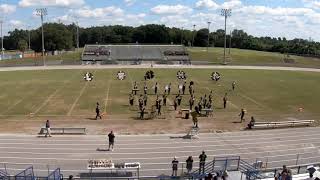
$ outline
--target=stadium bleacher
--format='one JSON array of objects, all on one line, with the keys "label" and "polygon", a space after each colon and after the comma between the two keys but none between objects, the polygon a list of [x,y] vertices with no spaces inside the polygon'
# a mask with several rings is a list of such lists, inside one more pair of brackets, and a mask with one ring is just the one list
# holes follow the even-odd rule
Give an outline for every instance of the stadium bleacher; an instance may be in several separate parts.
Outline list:
[{"label": "stadium bleacher", "polygon": [[86,45],[83,51],[82,56],[82,60],[84,64],[94,61],[100,64],[110,64],[110,62],[120,64],[139,64],[143,63],[150,64],[159,64],[157,63],[166,64],[190,64],[190,59],[187,51],[185,47],[181,45]]}]

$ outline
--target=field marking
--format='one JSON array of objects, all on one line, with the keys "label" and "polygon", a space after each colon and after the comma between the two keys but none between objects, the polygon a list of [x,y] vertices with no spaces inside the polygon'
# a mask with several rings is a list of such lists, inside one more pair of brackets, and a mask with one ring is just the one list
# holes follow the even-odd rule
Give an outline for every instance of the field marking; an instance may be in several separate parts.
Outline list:
[{"label": "field marking", "polygon": [[85,89],[88,85],[88,81],[83,87],[80,92],[76,99],[69,110],[67,114],[67,116],[70,116],[73,110],[80,98],[84,92]]},{"label": "field marking", "polygon": [[[39,158],[41,157],[18,157],[14,156],[10,157],[11,156],[7,156],[3,157],[0,157],[2,159],[14,159],[33,160],[47,160],[66,161],[83,161],[87,162],[88,160],[88,158],[82,158],[84,159],[76,158],[70,158],[54,157],[56,158],[45,157]],[[166,159],[170,159],[174,156],[162,156],[160,157],[136,157],[130,158],[132,157],[117,158],[113,158],[114,161],[115,159],[119,161],[122,160],[155,160]],[[250,152],[246,153],[232,153],[228,154],[220,153],[222,154],[209,155],[207,154],[208,157],[230,156],[238,156],[242,154],[247,154],[251,155],[253,153],[259,153],[257,152]],[[279,160],[273,161],[268,161],[268,163],[282,162],[285,161],[292,161],[296,162],[297,158],[296,157],[292,159]],[[308,157],[302,158],[304,157],[299,158],[299,160],[308,159],[320,158],[320,156],[310,156],[312,157]],[[259,158],[266,158],[279,157],[279,155],[275,155],[277,156],[259,156]],[[257,158],[241,158],[244,159],[253,160]],[[288,156],[295,156],[299,153],[294,153],[296,154],[291,154]],[[183,157],[187,158],[189,155],[185,156],[179,156],[179,158],[183,158]],[[104,154],[100,153],[100,155],[106,155]],[[280,156],[286,156],[286,154],[282,155]]]},{"label": "field marking", "polygon": [[26,97],[29,97],[27,96],[26,96],[24,97],[21,99],[20,99],[15,103],[7,108],[5,111],[1,112],[2,115],[5,116],[7,115],[3,115],[8,112],[23,101]]},{"label": "field marking", "polygon": [[109,99],[109,95],[111,83],[111,79],[109,79],[108,83],[107,96],[106,94],[105,102],[104,113],[107,114],[107,108]]},{"label": "field marking", "polygon": [[[71,114],[77,103],[84,92],[84,91],[90,82],[85,82],[85,85],[84,85],[76,99],[69,110],[67,114],[67,116],[71,116]],[[96,74],[94,73],[98,70],[94,70],[93,74]]]},{"label": "field marking", "polygon": [[63,89],[64,89],[66,84],[72,81],[74,77],[76,77],[77,74],[75,73],[70,79],[66,80],[62,83],[62,86],[58,88],[52,93],[48,97],[33,113],[36,114],[44,107],[45,107],[46,104],[59,92]]}]

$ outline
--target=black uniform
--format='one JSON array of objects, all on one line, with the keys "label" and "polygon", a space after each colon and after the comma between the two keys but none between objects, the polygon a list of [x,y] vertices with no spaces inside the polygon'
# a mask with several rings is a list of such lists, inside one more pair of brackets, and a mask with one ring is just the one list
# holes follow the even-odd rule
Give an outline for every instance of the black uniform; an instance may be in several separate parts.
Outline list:
[{"label": "black uniform", "polygon": [[140,110],[140,119],[143,120],[144,118],[145,108],[143,106]]},{"label": "black uniform", "polygon": [[147,104],[147,100],[148,98],[146,94],[145,94],[143,98],[144,102],[144,106],[148,105]]},{"label": "black uniform", "polygon": [[182,87],[182,93],[184,96],[186,87],[186,82],[185,81]]},{"label": "black uniform", "polygon": [[154,90],[156,95],[158,91],[158,83],[155,84],[155,89]]},{"label": "black uniform", "polygon": [[167,95],[164,94],[163,97],[163,106],[166,106],[167,99]]},{"label": "black uniform", "polygon": [[241,122],[246,119],[244,119],[245,114],[245,110],[243,109],[241,109],[241,111],[239,115],[241,119]]},{"label": "black uniform", "polygon": [[134,98],[132,94],[129,96],[129,102],[130,106],[133,106],[134,102]]},{"label": "black uniform", "polygon": [[100,114],[99,104],[97,102],[96,111],[96,119],[95,117],[96,121],[98,118],[98,116],[101,120],[102,118]]},{"label": "black uniform", "polygon": [[227,102],[227,98],[226,95],[223,99],[223,104],[225,110],[226,108]]},{"label": "black uniform", "polygon": [[189,109],[192,110],[193,108],[194,103],[194,99],[191,97],[189,101]]},{"label": "black uniform", "polygon": [[174,101],[174,109],[177,110],[178,103],[177,102],[177,97]]},{"label": "black uniform", "polygon": [[178,106],[182,105],[181,104],[182,98],[183,97],[179,95],[177,96]]}]

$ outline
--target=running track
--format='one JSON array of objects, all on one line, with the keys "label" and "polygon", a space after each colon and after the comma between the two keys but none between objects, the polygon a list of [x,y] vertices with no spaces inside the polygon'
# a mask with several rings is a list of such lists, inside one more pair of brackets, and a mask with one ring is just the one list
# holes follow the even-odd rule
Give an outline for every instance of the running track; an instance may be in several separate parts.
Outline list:
[{"label": "running track", "polygon": [[[202,150],[205,150],[208,156],[208,160],[212,160],[214,156],[241,156],[241,158],[249,162],[255,162],[257,157],[265,162],[268,161],[268,167],[280,167],[284,164],[293,165],[297,164],[297,156],[299,156],[298,164],[303,164],[320,162],[320,128],[314,127],[310,128],[296,128],[269,130],[249,131],[215,134],[201,134],[200,139],[195,140],[176,138],[170,138],[170,136],[180,136],[178,135],[138,135],[136,136],[116,135],[115,151],[111,152],[105,151],[97,151],[97,148],[106,148],[106,136],[93,136],[89,135],[77,136],[55,136],[51,138],[42,138],[30,135],[0,135],[0,163],[6,163],[7,170],[11,173],[14,174],[33,164],[37,175],[47,175],[47,168],[52,169],[60,167],[65,175],[73,174],[76,175],[80,172],[89,173],[86,167],[88,159],[111,159],[115,162],[140,162],[142,167],[140,173],[141,176],[157,175],[164,174],[170,174],[170,163],[173,157],[177,155],[179,162],[184,162],[189,155],[193,156],[197,167],[198,157]],[[0,169],[4,168],[0,164]]]}]

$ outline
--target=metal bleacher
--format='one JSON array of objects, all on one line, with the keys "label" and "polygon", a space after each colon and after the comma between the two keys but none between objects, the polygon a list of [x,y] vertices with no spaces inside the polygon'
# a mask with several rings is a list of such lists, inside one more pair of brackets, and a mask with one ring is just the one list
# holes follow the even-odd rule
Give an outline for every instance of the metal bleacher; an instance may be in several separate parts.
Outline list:
[{"label": "metal bleacher", "polygon": [[104,64],[111,64],[107,62],[116,62],[119,64],[131,64],[134,62],[144,63],[144,62],[148,63],[152,62],[153,63],[159,63],[164,64],[162,63],[175,64],[190,64],[190,60],[189,56],[185,47],[181,45],[144,45],[135,44],[131,45],[86,45],[83,51],[82,56],[82,62],[93,61],[98,61]]}]

